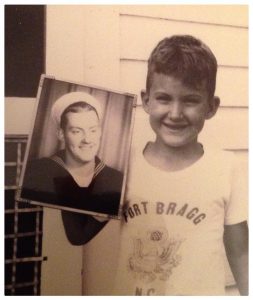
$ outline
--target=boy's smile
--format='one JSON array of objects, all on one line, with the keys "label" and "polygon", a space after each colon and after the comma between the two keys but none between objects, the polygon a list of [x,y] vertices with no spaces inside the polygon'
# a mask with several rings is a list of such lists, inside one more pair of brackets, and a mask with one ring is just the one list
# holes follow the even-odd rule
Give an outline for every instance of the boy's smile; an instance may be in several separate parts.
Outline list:
[{"label": "boy's smile", "polygon": [[172,76],[168,76],[163,74],[154,73],[151,87],[149,93],[142,93],[143,106],[150,116],[150,123],[152,128],[156,134],[156,144],[165,145],[171,147],[184,147],[196,144],[197,142],[199,132],[202,130],[205,120],[211,118],[216,111],[217,107],[213,103],[213,99],[210,99],[203,83],[199,89],[187,86],[178,79]]}]

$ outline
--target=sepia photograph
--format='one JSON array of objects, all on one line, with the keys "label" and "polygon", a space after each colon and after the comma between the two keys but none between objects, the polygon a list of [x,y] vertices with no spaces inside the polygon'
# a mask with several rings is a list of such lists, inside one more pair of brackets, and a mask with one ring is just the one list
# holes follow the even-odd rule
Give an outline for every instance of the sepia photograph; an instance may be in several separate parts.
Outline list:
[{"label": "sepia photograph", "polygon": [[20,185],[20,197],[16,200],[77,212],[119,218],[124,191],[124,180],[129,154],[135,102],[135,95],[123,94],[83,85],[60,80],[42,75],[38,93],[38,100],[35,119],[28,147]]},{"label": "sepia photograph", "polygon": [[5,248],[5,295],[85,296],[246,296],[251,293],[249,283],[249,177],[249,76],[250,4],[243,0],[233,5],[221,0],[212,5],[202,1],[190,4],[172,3],[112,4],[107,5],[91,3],[83,4],[5,5]]}]

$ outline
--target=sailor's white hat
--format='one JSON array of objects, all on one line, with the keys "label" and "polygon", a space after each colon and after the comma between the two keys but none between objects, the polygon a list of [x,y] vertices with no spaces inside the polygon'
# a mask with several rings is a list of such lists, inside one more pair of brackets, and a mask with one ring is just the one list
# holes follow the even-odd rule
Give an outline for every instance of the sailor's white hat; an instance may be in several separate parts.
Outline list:
[{"label": "sailor's white hat", "polygon": [[102,115],[102,112],[101,105],[97,99],[91,95],[87,93],[78,91],[80,92],[72,92],[65,94],[56,100],[52,107],[51,112],[51,116],[52,118],[58,126],[60,126],[61,116],[65,109],[71,105],[78,102],[84,102],[88,104],[93,107],[96,111],[99,119],[101,119]]}]

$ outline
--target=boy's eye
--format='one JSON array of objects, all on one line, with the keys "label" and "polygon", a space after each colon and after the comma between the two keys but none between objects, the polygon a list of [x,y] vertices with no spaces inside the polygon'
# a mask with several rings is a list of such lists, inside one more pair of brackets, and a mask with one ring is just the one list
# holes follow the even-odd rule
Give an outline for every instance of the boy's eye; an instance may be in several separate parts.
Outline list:
[{"label": "boy's eye", "polygon": [[189,104],[196,104],[200,103],[200,99],[196,98],[185,98],[184,101],[184,103]]},{"label": "boy's eye", "polygon": [[157,96],[156,99],[159,103],[168,103],[171,99],[172,98],[166,95],[159,95],[161,96]]}]

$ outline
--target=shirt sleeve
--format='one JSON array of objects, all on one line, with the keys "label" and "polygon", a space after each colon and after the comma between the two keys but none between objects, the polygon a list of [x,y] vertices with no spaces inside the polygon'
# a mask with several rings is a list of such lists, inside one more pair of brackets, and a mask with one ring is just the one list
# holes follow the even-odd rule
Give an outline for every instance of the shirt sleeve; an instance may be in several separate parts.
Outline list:
[{"label": "shirt sleeve", "polygon": [[225,211],[225,225],[231,225],[239,223],[247,220],[248,218],[248,175],[246,162],[245,164],[235,156],[233,154],[230,172],[230,193],[229,198],[226,204]]}]

